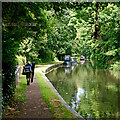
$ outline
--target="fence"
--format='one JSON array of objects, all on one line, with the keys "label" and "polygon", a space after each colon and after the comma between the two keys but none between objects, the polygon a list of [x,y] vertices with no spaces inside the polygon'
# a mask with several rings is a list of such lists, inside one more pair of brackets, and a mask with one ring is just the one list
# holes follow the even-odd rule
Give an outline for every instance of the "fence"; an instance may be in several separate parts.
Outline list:
[{"label": "fence", "polygon": [[15,72],[15,88],[17,86],[20,78],[21,70],[21,66],[17,66],[17,68]]}]

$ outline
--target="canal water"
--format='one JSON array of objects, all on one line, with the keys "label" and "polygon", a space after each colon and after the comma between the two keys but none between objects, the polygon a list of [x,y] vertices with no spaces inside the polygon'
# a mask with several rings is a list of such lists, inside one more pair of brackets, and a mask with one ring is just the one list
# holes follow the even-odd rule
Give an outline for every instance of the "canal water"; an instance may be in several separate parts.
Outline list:
[{"label": "canal water", "polygon": [[120,118],[120,71],[112,71],[100,69],[93,69],[92,65],[88,62],[84,62],[86,63],[76,64],[75,64],[71,66],[62,66],[58,68],[55,69],[47,74],[46,75],[56,89],[66,102],[76,111],[82,116],[85,118]]}]

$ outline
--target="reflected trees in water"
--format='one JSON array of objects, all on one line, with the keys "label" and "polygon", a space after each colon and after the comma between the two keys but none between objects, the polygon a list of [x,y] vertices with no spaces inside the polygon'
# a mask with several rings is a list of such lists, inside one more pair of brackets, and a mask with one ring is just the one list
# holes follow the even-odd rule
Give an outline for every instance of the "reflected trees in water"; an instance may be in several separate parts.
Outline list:
[{"label": "reflected trees in water", "polygon": [[119,102],[119,79],[118,79],[114,76],[107,70],[99,69],[94,69],[88,64],[82,65],[78,64],[76,69],[74,69],[68,74],[69,73],[65,73],[65,68],[63,67],[58,68],[47,74],[47,76],[50,80],[59,93],[68,104],[74,109],[82,116],[85,118],[116,118],[120,117]]}]

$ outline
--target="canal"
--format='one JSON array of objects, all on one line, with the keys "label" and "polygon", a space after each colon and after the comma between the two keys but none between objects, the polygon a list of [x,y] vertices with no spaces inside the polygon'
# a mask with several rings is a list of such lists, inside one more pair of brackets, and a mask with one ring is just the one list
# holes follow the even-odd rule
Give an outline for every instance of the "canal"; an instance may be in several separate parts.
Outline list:
[{"label": "canal", "polygon": [[99,69],[93,69],[92,64],[91,66],[90,62],[84,62],[86,63],[76,64],[75,64],[71,66],[62,66],[58,68],[55,69],[47,74],[46,75],[50,81],[59,93],[68,104],[76,111],[82,116],[85,118],[120,118],[120,103],[119,105],[120,95],[120,71],[114,71]]}]

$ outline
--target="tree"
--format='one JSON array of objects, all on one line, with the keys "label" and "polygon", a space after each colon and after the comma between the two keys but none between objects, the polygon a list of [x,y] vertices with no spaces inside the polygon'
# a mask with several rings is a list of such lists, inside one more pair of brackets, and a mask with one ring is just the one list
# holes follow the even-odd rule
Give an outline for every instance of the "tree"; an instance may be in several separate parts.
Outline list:
[{"label": "tree", "polygon": [[[49,3],[41,3],[43,4],[37,3],[18,3],[6,2],[5,4],[4,2],[2,6],[3,10],[2,12],[3,16],[2,20],[3,24],[2,29],[3,30],[2,34],[3,38],[3,42],[2,59],[3,66],[2,70],[3,76],[2,74],[3,90],[3,105],[5,105],[9,103],[10,102],[10,98],[12,97],[14,93],[15,83],[15,72],[17,63],[16,59],[16,55],[19,54],[18,51],[20,44],[26,40],[30,39],[29,42],[31,39],[35,47],[30,48],[30,50],[34,50],[32,49],[36,47],[37,42],[34,41],[38,40],[36,41],[41,40],[40,37],[45,35],[46,32],[49,25],[48,24],[47,20],[46,11],[45,13],[46,6],[49,6]],[[37,31],[37,33],[32,35],[30,31],[35,32]],[[27,52],[27,57],[29,58],[30,53],[28,54]],[[31,45],[29,44],[28,46],[30,47]],[[26,49],[25,47],[25,50],[28,50],[28,48]]]}]

